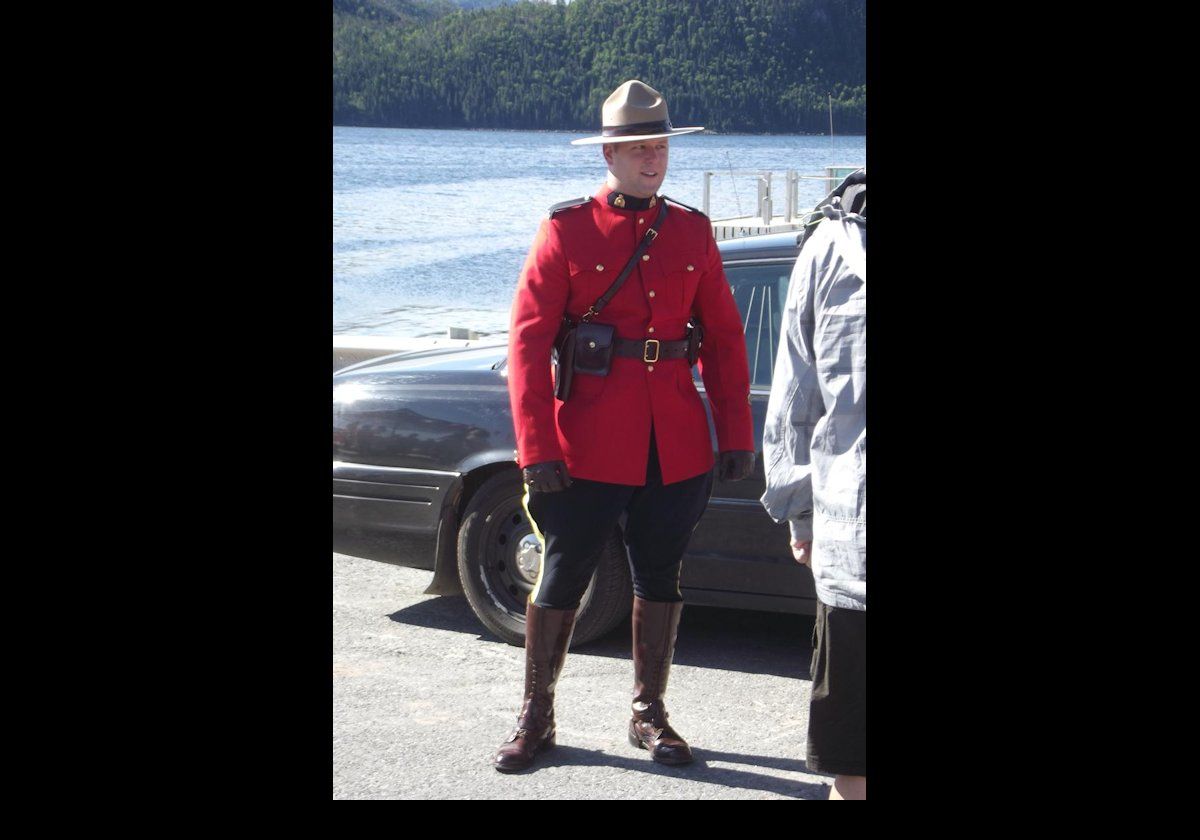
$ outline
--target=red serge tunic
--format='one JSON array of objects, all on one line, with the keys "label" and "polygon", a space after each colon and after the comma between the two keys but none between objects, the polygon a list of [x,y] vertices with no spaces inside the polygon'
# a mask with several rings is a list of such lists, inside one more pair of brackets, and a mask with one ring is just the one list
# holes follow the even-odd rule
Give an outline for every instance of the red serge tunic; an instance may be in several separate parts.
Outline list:
[{"label": "red serge tunic", "polygon": [[[572,477],[625,485],[645,484],[652,423],[664,482],[668,485],[711,470],[714,460],[707,417],[686,359],[663,359],[653,363],[614,355],[608,376],[575,374],[568,402],[554,399],[550,359],[552,347],[564,312],[577,320],[612,284],[657,216],[658,204],[641,211],[609,205],[611,190],[606,185],[588,203],[558,211],[542,222],[520,276],[512,311],[509,342],[508,384],[520,466],[561,459]],[[698,364],[712,410],[719,450],[754,450],[746,347],[742,325],[707,216],[671,204],[656,239],[595,322],[615,325],[618,338],[673,340],[685,338],[688,317],[694,313],[706,330]]]}]

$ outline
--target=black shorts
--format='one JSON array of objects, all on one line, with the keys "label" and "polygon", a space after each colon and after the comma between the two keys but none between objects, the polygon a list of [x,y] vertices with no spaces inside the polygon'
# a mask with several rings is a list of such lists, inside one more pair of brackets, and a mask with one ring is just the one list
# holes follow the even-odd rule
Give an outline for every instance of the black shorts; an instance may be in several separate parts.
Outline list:
[{"label": "black shorts", "polygon": [[813,634],[813,655],[810,669],[812,684],[806,763],[809,771],[837,775],[866,776],[866,611],[833,607],[819,602]]}]

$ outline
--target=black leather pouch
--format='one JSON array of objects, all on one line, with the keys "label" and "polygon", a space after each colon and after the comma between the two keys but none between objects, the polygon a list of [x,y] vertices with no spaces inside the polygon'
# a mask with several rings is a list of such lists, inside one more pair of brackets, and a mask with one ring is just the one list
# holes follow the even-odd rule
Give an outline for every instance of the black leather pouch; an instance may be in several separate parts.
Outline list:
[{"label": "black leather pouch", "polygon": [[574,371],[575,333],[576,324],[568,318],[564,317],[555,341],[553,357],[555,397],[563,402],[569,399]]},{"label": "black leather pouch", "polygon": [[606,324],[583,322],[574,327],[574,369],[575,373],[603,376],[609,373],[614,348],[615,326]]}]

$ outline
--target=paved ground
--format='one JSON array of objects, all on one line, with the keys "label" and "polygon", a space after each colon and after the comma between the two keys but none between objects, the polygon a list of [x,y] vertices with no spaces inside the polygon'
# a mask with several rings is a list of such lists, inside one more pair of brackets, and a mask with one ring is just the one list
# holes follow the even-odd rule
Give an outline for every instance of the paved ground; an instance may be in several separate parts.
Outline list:
[{"label": "paved ground", "polygon": [[684,611],[667,698],[673,726],[691,742],[697,760],[687,767],[660,766],[626,741],[632,673],[629,626],[569,654],[557,691],[558,744],[533,769],[508,776],[491,768],[490,757],[516,721],[523,676],[523,651],[485,633],[463,597],[423,596],[432,573],[334,553],[333,799],[826,799],[831,777],[808,772],[804,763],[812,618],[689,606]]}]

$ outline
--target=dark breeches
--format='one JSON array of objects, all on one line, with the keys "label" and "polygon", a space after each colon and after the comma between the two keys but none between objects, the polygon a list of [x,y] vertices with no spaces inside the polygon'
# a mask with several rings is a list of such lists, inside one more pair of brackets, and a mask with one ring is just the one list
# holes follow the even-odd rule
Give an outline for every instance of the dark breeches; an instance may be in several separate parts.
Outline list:
[{"label": "dark breeches", "polygon": [[541,608],[576,609],[598,563],[601,547],[623,513],[628,514],[624,535],[636,596],[649,601],[672,602],[682,601],[678,583],[682,558],[692,533],[707,505],[712,489],[712,471],[668,485],[663,484],[655,439],[652,433],[645,486],[632,486],[577,479],[566,490],[550,493],[530,492],[527,508],[544,541],[541,579],[533,592],[533,602]]}]

